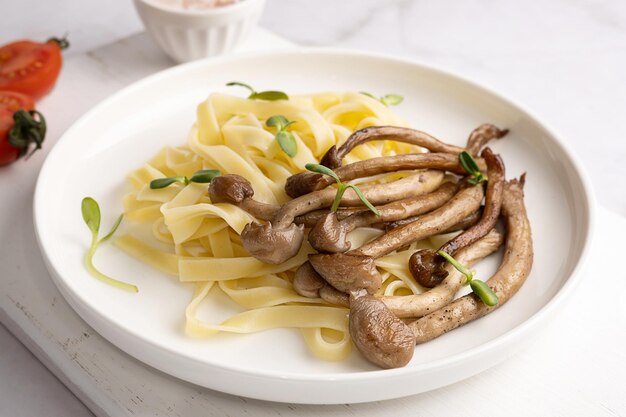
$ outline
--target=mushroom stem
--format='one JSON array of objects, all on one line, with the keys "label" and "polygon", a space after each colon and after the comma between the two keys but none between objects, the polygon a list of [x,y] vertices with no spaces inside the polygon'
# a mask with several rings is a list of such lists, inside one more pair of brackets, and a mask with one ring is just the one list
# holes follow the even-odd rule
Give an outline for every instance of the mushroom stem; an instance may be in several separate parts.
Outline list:
[{"label": "mushroom stem", "polygon": [[[310,228],[314,226],[318,222],[330,212],[326,209],[321,209],[319,210],[315,210],[305,214],[295,217],[294,222],[298,224],[302,224],[306,227]],[[367,211],[369,211],[369,209],[362,207],[345,207],[337,210],[336,215],[338,220],[342,220],[356,213]]]},{"label": "mushroom stem", "polygon": [[[343,182],[359,178],[367,177],[378,174],[405,170],[428,169],[432,169],[452,172],[462,175],[466,175],[465,171],[459,163],[457,155],[444,153],[424,153],[422,154],[405,154],[373,158],[357,162],[343,166],[334,170],[335,173]],[[329,176],[320,176],[316,181],[312,189],[317,190],[322,189],[334,183],[335,180]],[[478,158],[476,162],[481,170],[486,170],[485,160]]]},{"label": "mushroom stem", "polygon": [[[444,231],[440,232],[442,234],[450,233],[466,229],[474,225],[479,221],[482,216],[483,209],[481,206],[479,209],[467,216],[457,223]],[[401,226],[411,223],[418,220],[422,216],[412,216],[405,219],[400,220],[388,223],[385,226],[385,231],[389,231]]]},{"label": "mushroom stem", "polygon": [[339,148],[332,146],[325,154],[320,163],[332,169],[339,168],[342,164],[342,159],[356,147],[367,142],[373,141],[390,140],[415,145],[427,149],[431,152],[437,152],[458,154],[463,151],[463,148],[447,144],[424,132],[410,128],[389,126],[374,126],[361,129],[353,133]]},{"label": "mushroom stem", "polygon": [[373,258],[378,258],[413,242],[440,233],[454,225],[467,216],[478,209],[484,194],[482,184],[469,186],[462,189],[449,201],[443,206],[421,217],[416,221],[392,230],[357,249],[347,253],[351,254],[369,256]]},{"label": "mushroom stem", "polygon": [[503,137],[510,131],[507,129],[500,129],[492,124],[485,123],[473,130],[469,136],[467,142],[467,152],[474,156],[478,155],[480,151],[487,143],[493,139],[498,139]]},{"label": "mushroom stem", "polygon": [[505,219],[507,230],[507,236],[503,260],[498,270],[487,282],[499,299],[499,303],[494,307],[488,307],[474,294],[467,295],[456,300],[444,307],[409,324],[415,335],[416,344],[420,344],[438,337],[447,332],[490,313],[507,302],[519,289],[529,275],[533,260],[532,234],[525,207],[523,190],[524,176],[519,180],[513,180],[505,183],[502,208],[502,212]]},{"label": "mushroom stem", "polygon": [[338,220],[336,213],[328,213],[311,229],[308,238],[313,248],[321,252],[333,253],[346,251],[350,249],[350,242],[346,241],[346,235],[357,228],[379,223],[399,220],[411,216],[425,213],[441,206],[452,198],[458,189],[457,185],[447,181],[436,190],[428,194],[407,198],[377,207],[380,217],[370,211],[363,211],[352,214],[342,220]]},{"label": "mushroom stem", "polygon": [[[484,211],[479,222],[442,246],[439,250],[454,256],[458,250],[474,242],[487,234],[495,225],[499,216],[501,207],[505,173],[505,167],[500,157],[492,152],[490,148],[485,148],[482,153],[488,165],[488,180]],[[444,268],[446,264],[445,259],[432,250],[422,249],[412,255],[409,261],[409,268],[416,281],[425,287],[432,288],[441,282],[449,272]]]}]

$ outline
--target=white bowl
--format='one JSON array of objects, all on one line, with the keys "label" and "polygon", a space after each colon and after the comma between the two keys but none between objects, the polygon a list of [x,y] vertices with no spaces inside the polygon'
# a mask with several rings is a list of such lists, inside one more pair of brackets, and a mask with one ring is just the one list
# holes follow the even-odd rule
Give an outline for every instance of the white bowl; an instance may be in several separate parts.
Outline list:
[{"label": "white bowl", "polygon": [[156,0],[134,0],[135,7],[148,32],[165,53],[178,62],[186,62],[202,58],[224,54],[232,50],[244,40],[259,20],[266,0],[242,0],[232,5],[202,10],[192,10],[178,9],[160,5]]}]

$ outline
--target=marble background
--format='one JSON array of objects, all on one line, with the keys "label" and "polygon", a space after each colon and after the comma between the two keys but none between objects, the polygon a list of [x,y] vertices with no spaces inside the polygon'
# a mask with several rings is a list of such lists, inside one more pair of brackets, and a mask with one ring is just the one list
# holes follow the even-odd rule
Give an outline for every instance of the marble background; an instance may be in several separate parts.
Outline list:
[{"label": "marble background", "polygon": [[[626,193],[620,185],[626,177],[621,167],[626,157],[626,126],[622,123],[626,102],[626,2],[618,0],[531,0],[523,2],[508,0],[268,0],[261,25],[294,42],[308,46],[338,46],[378,52],[412,58],[456,72],[491,87],[531,109],[565,138],[582,160],[591,176],[600,203],[626,216]],[[80,53],[140,30],[141,26],[130,1],[112,1],[104,9],[98,8],[96,0],[58,0],[51,2],[40,0],[23,0],[1,7],[3,16],[6,9],[13,18],[0,29],[0,40],[7,40],[19,37],[46,38],[49,34],[69,32],[74,45],[70,53]]]},{"label": "marble background", "polygon": [[[599,202],[626,217],[626,175],[623,170],[626,153],[626,126],[623,122],[626,104],[626,2],[622,0],[530,0],[523,2],[511,0],[314,0],[268,0],[261,25],[294,42],[309,46],[339,46],[409,57],[453,71],[487,85],[531,109],[558,132],[578,155],[590,174]],[[107,2],[106,7],[94,0],[23,0],[11,2],[4,0],[0,3],[0,14],[5,18],[0,30],[0,44],[21,37],[45,39],[51,35],[69,32],[73,43],[69,54],[79,54],[142,30],[130,0]],[[0,325],[0,415],[24,416],[35,415],[62,416],[82,416],[91,414],[23,348]]]}]

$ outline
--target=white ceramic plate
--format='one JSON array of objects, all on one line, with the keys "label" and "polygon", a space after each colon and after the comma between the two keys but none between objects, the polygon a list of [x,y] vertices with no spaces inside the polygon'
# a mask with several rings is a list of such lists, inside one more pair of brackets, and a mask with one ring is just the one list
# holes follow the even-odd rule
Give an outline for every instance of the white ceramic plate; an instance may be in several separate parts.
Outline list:
[{"label": "white ceramic plate", "polygon": [[[266,400],[307,403],[349,403],[389,399],[427,391],[469,377],[509,357],[553,314],[573,289],[589,248],[593,214],[589,183],[565,145],[543,124],[518,106],[488,90],[456,76],[417,63],[346,51],[314,50],[309,51],[257,54],[202,61],[176,67],[134,84],[101,103],[72,126],[53,149],[41,171],[35,197],[35,221],[40,245],[53,279],[64,296],[85,321],[115,345],[145,363],[177,377],[219,391]],[[195,106],[214,91],[242,92],[224,87],[226,81],[243,80],[259,89],[276,89],[297,93],[329,90],[403,94],[406,100],[395,109],[415,126],[447,141],[462,145],[472,129],[484,121],[510,128],[512,133],[492,146],[505,159],[509,179],[527,171],[526,200],[534,235],[536,257],[532,273],[519,293],[507,304],[488,316],[416,348],[412,362],[402,369],[380,370],[365,362],[354,348],[349,360],[339,363],[321,362],[310,355],[297,331],[285,329],[244,336],[221,335],[204,341],[187,337],[183,331],[183,312],[193,288],[182,285],[125,255],[111,245],[103,245],[95,260],[110,275],[137,283],[141,293],[133,295],[102,284],[86,272],[81,261],[89,243],[89,233],[81,218],[80,202],[87,194],[99,200],[103,213],[103,229],[108,228],[121,210],[125,175],[167,145],[183,144],[195,117]],[[495,270],[497,259],[482,263],[478,271],[484,276]],[[217,321],[224,316],[225,304],[204,312]]]}]

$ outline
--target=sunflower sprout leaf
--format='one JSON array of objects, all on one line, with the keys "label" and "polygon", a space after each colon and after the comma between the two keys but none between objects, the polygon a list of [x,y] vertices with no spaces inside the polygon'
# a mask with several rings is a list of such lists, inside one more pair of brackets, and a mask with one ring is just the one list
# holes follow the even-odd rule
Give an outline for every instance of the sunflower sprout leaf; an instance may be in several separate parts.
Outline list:
[{"label": "sunflower sprout leaf", "polygon": [[181,182],[187,184],[189,180],[183,176],[175,176],[173,177],[168,177],[156,179],[150,182],[150,189],[159,189],[167,187],[172,184],[177,182]]},{"label": "sunflower sprout leaf", "polygon": [[213,178],[221,175],[221,172],[219,170],[211,169],[206,169],[195,172],[189,180],[190,182],[199,183],[207,183],[211,182]]},{"label": "sunflower sprout leaf", "polygon": [[382,97],[381,97],[380,101],[386,106],[393,106],[401,104],[404,99],[404,97],[396,94],[387,94]]},{"label": "sunflower sprout leaf", "polygon": [[261,92],[254,92],[247,98],[254,99],[270,101],[284,100],[288,100],[289,98],[287,94],[281,91],[265,91]]},{"label": "sunflower sprout leaf", "polygon": [[276,135],[276,139],[281,149],[290,157],[295,157],[297,153],[297,143],[294,135],[290,132],[280,130]]},{"label": "sunflower sprout leaf", "polygon": [[84,221],[94,236],[97,236],[100,226],[101,216],[100,209],[98,204],[93,198],[89,197],[85,197],[82,201],[81,206],[82,216]]},{"label": "sunflower sprout leaf", "polygon": [[379,211],[375,206],[371,204],[362,192],[357,186],[351,184],[346,187],[352,188],[359,198],[369,210],[373,212],[376,216],[380,217],[381,215]]},{"label": "sunflower sprout leaf", "polygon": [[309,171],[321,174],[330,176],[330,177],[334,178],[337,183],[338,184],[342,184],[341,180],[340,179],[334,171],[327,167],[320,164],[316,164],[310,163],[305,165],[305,168]]},{"label": "sunflower sprout leaf", "polygon": [[285,116],[281,115],[276,115],[271,117],[266,120],[266,126],[271,127],[275,127],[279,130],[283,130],[290,124],[294,122],[289,122],[287,118]]},{"label": "sunflower sprout leaf", "polygon": [[496,306],[499,302],[498,296],[496,295],[488,284],[483,281],[475,279],[470,282],[470,287],[475,294],[479,297],[484,304],[490,307]]}]

